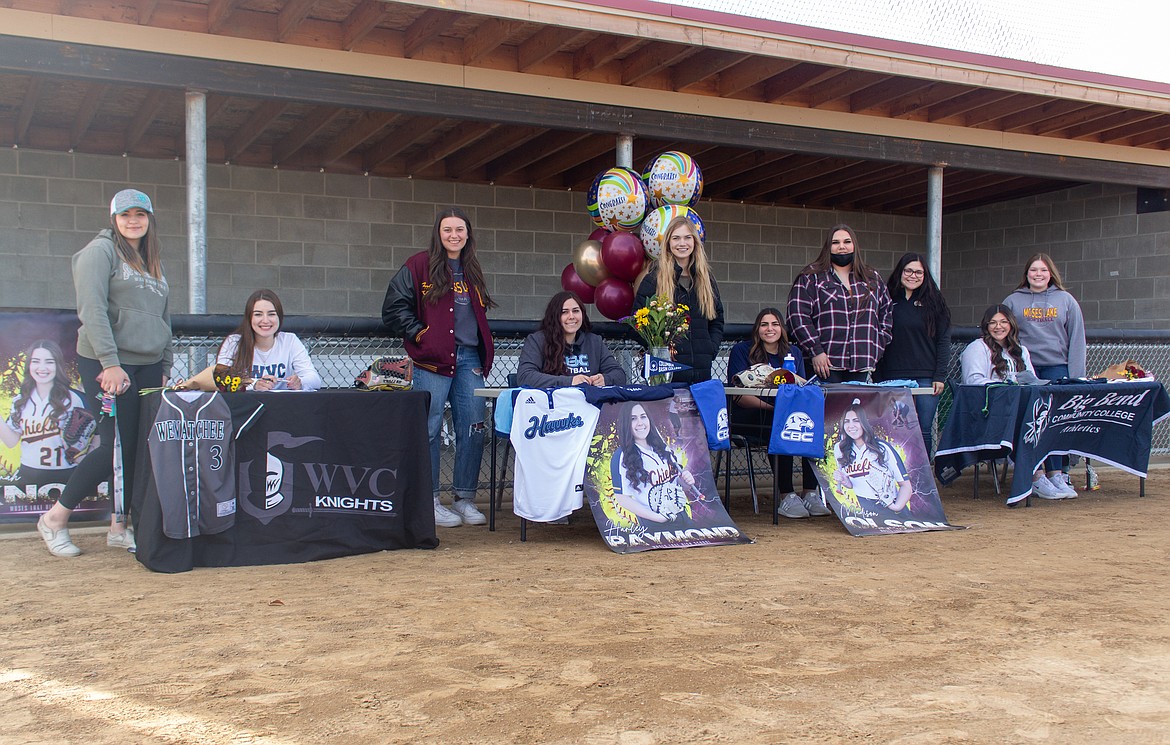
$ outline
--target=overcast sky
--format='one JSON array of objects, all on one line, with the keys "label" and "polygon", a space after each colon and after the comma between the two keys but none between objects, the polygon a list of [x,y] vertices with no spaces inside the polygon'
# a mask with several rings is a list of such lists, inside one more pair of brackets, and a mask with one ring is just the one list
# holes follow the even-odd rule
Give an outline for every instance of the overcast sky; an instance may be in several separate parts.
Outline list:
[{"label": "overcast sky", "polygon": [[1166,35],[1170,28],[1170,0],[1115,0],[1108,2],[1081,0],[676,0],[671,4],[700,8],[870,36],[925,44],[1070,68],[1170,83],[1170,55],[1167,51]]}]

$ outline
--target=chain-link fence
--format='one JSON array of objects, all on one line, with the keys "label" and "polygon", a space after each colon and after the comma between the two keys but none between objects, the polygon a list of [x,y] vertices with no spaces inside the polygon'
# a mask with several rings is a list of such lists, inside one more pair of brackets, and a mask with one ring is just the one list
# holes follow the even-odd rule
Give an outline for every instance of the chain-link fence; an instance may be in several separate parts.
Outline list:
[{"label": "chain-link fence", "polygon": [[[383,336],[375,323],[342,322],[343,332],[330,331],[331,323],[314,323],[312,319],[296,319],[297,324],[286,324],[304,342],[326,387],[350,388],[356,376],[378,357],[405,355],[401,340]],[[1170,339],[1149,340],[1143,337],[1128,342],[1124,331],[1111,336],[1089,340],[1087,368],[1091,374],[1128,359],[1133,359],[1161,380],[1170,380]],[[175,374],[187,377],[214,362],[216,353],[226,331],[222,323],[200,324],[198,317],[187,317],[183,324],[177,324]],[[490,387],[506,387],[509,374],[516,372],[524,335],[535,328],[533,324],[508,323],[507,330],[494,338],[496,360],[486,381]],[[641,347],[614,324],[597,324],[595,330],[604,336],[631,380],[639,378]],[[444,427],[441,445],[441,477],[443,490],[448,492],[452,478],[454,438],[448,417]],[[713,376],[726,379],[727,355],[732,345],[748,334],[749,326],[736,326],[729,329],[713,368]],[[957,330],[954,338],[948,379],[958,381],[961,351],[974,336],[973,329]],[[1170,454],[1170,423],[1169,419],[1154,428],[1152,454]],[[746,450],[736,449],[730,453],[730,470],[738,485],[746,484],[747,472]],[[762,496],[770,486],[770,474],[765,451],[754,449],[755,472],[763,475],[758,485]],[[481,472],[481,487],[486,487],[489,479],[490,449],[486,447]],[[949,408],[945,399],[940,405],[938,422],[944,422]]]}]

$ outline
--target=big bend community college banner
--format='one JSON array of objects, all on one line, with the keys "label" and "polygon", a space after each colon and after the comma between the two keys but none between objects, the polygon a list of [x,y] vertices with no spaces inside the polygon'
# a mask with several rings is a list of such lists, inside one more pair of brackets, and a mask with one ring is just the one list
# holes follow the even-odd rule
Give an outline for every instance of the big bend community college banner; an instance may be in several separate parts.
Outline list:
[{"label": "big bend community college banner", "polygon": [[825,457],[816,462],[815,472],[822,488],[829,497],[827,502],[850,533],[856,536],[961,529],[948,523],[942,507],[921,433],[911,393],[906,389],[883,388],[863,386],[830,386],[825,389]]},{"label": "big bend community college banner", "polygon": [[[76,466],[99,442],[93,435],[96,420],[85,413],[87,402],[77,371],[76,345],[79,322],[74,311],[0,311],[0,489],[4,490],[0,504],[0,522],[34,521],[58,499]],[[104,482],[78,506],[79,519],[100,519],[109,513],[108,483]]]},{"label": "big bend community college banner", "polygon": [[600,532],[612,551],[625,554],[657,549],[752,543],[729,517],[719,497],[712,471],[705,429],[691,393],[679,389],[672,398],[653,401],[630,401],[603,404],[586,462],[584,489]]}]

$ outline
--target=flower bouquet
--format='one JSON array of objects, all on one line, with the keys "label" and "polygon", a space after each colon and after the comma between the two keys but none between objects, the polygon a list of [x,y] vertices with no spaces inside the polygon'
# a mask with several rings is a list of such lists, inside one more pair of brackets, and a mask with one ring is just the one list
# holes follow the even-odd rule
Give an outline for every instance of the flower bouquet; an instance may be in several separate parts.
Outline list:
[{"label": "flower bouquet", "polygon": [[[651,297],[645,305],[633,314],[621,320],[634,329],[649,348],[650,355],[664,359],[670,359],[670,350],[675,341],[686,336],[690,329],[689,318],[689,307],[684,304],[677,304],[658,297]],[[648,381],[651,385],[669,382],[672,374],[652,375]]]}]

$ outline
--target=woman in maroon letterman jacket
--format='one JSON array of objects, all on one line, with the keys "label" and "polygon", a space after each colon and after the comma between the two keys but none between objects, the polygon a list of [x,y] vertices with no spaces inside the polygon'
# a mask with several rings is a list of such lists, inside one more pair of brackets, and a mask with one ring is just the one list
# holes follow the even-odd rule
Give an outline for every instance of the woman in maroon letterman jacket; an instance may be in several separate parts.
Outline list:
[{"label": "woman in maroon letterman jacket", "polygon": [[[493,362],[494,350],[485,310],[496,305],[487,292],[470,220],[462,210],[451,206],[437,214],[429,250],[410,256],[389,284],[382,311],[383,323],[404,340],[405,347],[415,366],[413,388],[431,393],[428,428],[431,456],[432,486],[436,524],[445,527],[486,524],[486,517],[474,506],[484,442],[485,400],[474,396],[474,389],[485,387],[485,377]],[[454,503],[450,509],[440,503],[440,435],[444,405],[450,401],[456,444],[453,478]]]}]

